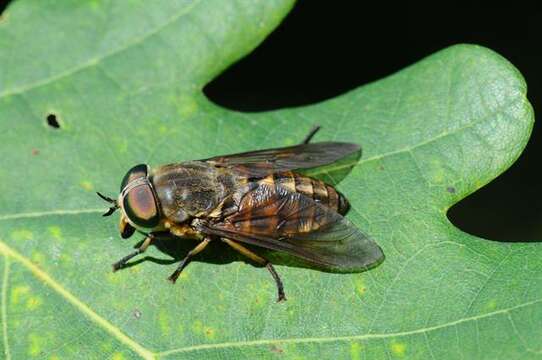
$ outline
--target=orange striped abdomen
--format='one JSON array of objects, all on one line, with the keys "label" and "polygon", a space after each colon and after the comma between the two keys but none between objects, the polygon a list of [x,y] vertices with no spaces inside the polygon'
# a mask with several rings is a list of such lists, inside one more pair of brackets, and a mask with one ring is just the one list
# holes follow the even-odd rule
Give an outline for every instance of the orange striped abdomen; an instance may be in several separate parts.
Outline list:
[{"label": "orange striped abdomen", "polygon": [[[307,234],[338,221],[337,213],[344,214],[348,209],[348,201],[331,186],[321,181],[290,172],[271,174],[265,177],[249,181],[250,189],[242,195],[237,211],[225,218],[222,226],[232,232],[269,237],[277,239],[284,237],[291,237],[297,234]],[[322,205],[315,207],[315,202]]]},{"label": "orange striped abdomen", "polygon": [[274,181],[277,185],[279,184],[290,191],[299,193],[313,199],[319,203],[334,210],[339,213],[344,215],[349,208],[349,204],[346,198],[341,194],[332,186],[325,183],[319,180],[291,172],[286,172],[278,174],[274,174],[272,179],[268,177],[261,181]]}]

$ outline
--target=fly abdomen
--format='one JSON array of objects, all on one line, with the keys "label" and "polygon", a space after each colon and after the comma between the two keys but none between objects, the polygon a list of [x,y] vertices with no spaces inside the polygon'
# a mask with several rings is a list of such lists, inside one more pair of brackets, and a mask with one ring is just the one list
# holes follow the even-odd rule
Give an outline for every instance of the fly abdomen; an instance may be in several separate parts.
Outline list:
[{"label": "fly abdomen", "polygon": [[313,199],[321,204],[334,210],[341,214],[345,214],[349,208],[349,204],[346,198],[331,186],[319,180],[308,177],[291,172],[285,172],[283,173],[271,175],[261,180],[268,183],[271,185],[277,184],[290,191],[300,193]]}]

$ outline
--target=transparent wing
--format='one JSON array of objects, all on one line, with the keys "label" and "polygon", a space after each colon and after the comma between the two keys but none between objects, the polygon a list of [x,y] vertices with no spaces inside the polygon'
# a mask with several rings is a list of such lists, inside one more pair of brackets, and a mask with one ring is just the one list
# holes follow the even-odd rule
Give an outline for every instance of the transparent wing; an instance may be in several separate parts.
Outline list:
[{"label": "transparent wing", "polygon": [[252,176],[264,176],[270,173],[284,171],[314,168],[330,164],[352,155],[356,155],[357,160],[361,157],[361,148],[358,144],[337,142],[321,142],[315,143],[303,144],[289,147],[261,150],[223,156],[215,157],[203,160],[216,166],[223,167],[234,167]]},{"label": "transparent wing", "polygon": [[201,231],[205,233],[225,237],[242,242],[274,250],[283,251],[306,260],[326,269],[341,271],[361,271],[380,263],[384,258],[383,252],[377,244],[345,218],[334,211],[299,193],[290,192],[279,186],[262,185],[245,195],[237,212],[218,223],[202,225]]}]

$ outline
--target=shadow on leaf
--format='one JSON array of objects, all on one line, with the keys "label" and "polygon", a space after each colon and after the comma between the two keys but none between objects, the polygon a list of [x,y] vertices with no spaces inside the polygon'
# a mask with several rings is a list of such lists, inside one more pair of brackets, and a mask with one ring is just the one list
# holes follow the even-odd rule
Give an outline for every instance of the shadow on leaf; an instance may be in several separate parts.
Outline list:
[{"label": "shadow on leaf", "polygon": [[[125,264],[122,268],[129,268],[140,264],[147,261],[157,264],[164,265],[168,265],[179,263],[187,254],[191,250],[198,244],[196,240],[176,237],[170,234],[163,233],[157,236],[152,245],[165,255],[169,256],[169,259],[159,258],[151,256],[143,256]],[[206,249],[191,259],[191,262],[200,262],[218,265],[223,265],[241,261],[259,268],[263,267],[253,262],[248,258],[238,253],[225,243],[218,239],[211,242]],[[353,273],[348,271],[340,271],[323,268],[302,259],[283,252],[275,251],[243,243],[243,245],[251,250],[255,253],[268,259],[272,264],[291,267],[307,269],[329,273]],[[134,245],[134,249],[142,245],[143,239]],[[367,270],[379,266],[379,262]]]}]

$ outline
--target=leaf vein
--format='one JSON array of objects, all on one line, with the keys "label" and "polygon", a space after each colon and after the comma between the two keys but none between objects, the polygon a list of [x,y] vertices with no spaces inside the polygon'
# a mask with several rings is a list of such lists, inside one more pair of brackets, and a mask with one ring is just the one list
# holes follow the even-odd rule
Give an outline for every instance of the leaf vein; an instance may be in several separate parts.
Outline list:
[{"label": "leaf vein", "polygon": [[37,218],[49,216],[62,215],[74,215],[92,213],[99,213],[104,211],[104,209],[98,209],[80,209],[66,210],[64,209],[35,212],[31,212],[10,214],[0,215],[0,221],[9,220],[14,220],[26,218]]},{"label": "leaf vein", "polygon": [[480,119],[458,128],[450,131],[445,131],[433,137],[413,145],[406,146],[403,148],[396,150],[394,150],[360,160],[358,164],[359,165],[363,163],[381,159],[386,157],[411,151],[417,148],[430,144],[448,136],[453,135],[473,127],[487,120],[491,116],[495,115],[499,112],[515,104],[520,101],[523,101],[523,97],[518,97],[520,98],[515,98],[501,106],[497,107],[496,109]]},{"label": "leaf vein", "polygon": [[[154,353],[144,347],[125,334],[118,328],[107,320],[99,315],[86,304],[77,298],[49,275],[34,264],[27,258],[10,247],[4,242],[0,241],[0,252],[6,256],[11,258],[21,264],[33,273],[36,277],[55,291],[69,303],[85,315],[90,320],[98,325],[125,345],[145,359],[154,359]],[[4,301],[1,306],[3,308]]]},{"label": "leaf vein", "polygon": [[249,341],[229,342],[210,344],[195,345],[159,352],[157,356],[164,356],[195,351],[204,350],[222,349],[234,347],[241,347],[265,345],[282,344],[311,343],[327,343],[337,341],[353,341],[391,338],[422,334],[443,329],[472,321],[477,321],[495,316],[508,314],[512,311],[526,307],[532,306],[542,302],[541,298],[510,307],[479,315],[463,318],[445,323],[407,331],[392,333],[368,334],[347,336],[325,337],[292,338],[276,339],[266,339]]},{"label": "leaf vein", "polygon": [[165,22],[153,30],[134,39],[124,45],[103,54],[103,55],[92,58],[81,64],[54,75],[27,85],[20,86],[16,88],[0,93],[0,98],[19,94],[39,87],[44,86],[74,74],[92,66],[96,66],[100,62],[110,57],[120,53],[136,45],[140,44],[149,38],[157,34],[162,30],[178,20],[183,16],[188,13],[197,5],[202,1],[200,0],[195,0],[190,6],[183,8],[178,13],[174,14]]},{"label": "leaf vein", "polygon": [[505,254],[488,276],[487,278],[482,285],[478,290],[471,301],[465,312],[466,316],[472,309],[475,303],[478,299],[481,294],[493,277],[498,270],[501,269],[501,265],[507,260],[509,259],[513,252],[514,251],[509,251],[506,255]]}]

